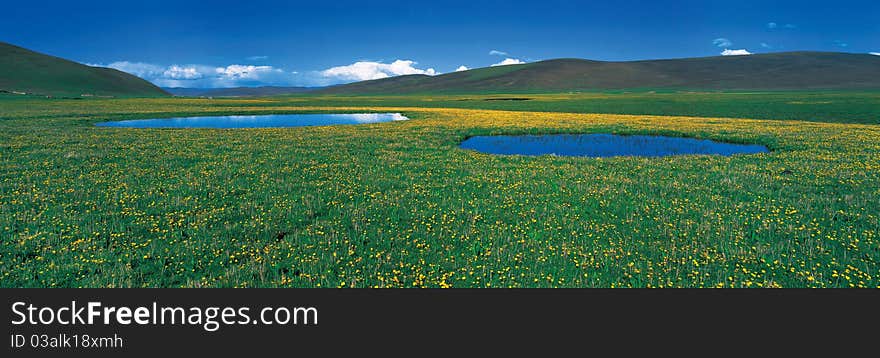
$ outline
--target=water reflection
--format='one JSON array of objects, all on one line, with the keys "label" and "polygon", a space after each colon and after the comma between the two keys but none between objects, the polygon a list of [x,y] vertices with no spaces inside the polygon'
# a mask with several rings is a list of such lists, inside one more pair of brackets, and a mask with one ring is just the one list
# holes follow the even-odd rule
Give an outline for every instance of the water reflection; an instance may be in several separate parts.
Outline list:
[{"label": "water reflection", "polygon": [[136,120],[128,120],[97,123],[96,126],[143,128],[254,128],[311,126],[328,125],[363,124],[407,120],[408,118],[399,113],[361,113],[357,114],[294,114],[260,115],[203,116]]},{"label": "water reflection", "polygon": [[461,143],[461,148],[468,149],[490,154],[511,155],[548,155],[598,157],[633,156],[655,157],[677,155],[719,155],[728,156],[736,154],[751,154],[768,152],[768,148],[762,145],[725,143],[702,139],[659,136],[635,135],[629,136],[606,134],[565,134],[561,135],[527,135],[505,136],[478,136],[469,138]]}]

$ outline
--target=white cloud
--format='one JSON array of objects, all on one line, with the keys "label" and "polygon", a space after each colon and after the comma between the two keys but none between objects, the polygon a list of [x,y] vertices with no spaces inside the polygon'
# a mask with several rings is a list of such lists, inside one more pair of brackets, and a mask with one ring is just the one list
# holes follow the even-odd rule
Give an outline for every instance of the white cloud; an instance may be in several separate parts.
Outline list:
[{"label": "white cloud", "polygon": [[203,88],[249,86],[272,85],[300,85],[296,76],[297,72],[288,72],[269,66],[259,66],[234,64],[223,67],[218,67],[202,65],[178,65],[164,66],[153,64],[137,62],[119,61],[107,65],[95,64],[88,64],[91,66],[110,67],[142,78],[162,87],[182,87]]},{"label": "white cloud", "polygon": [[214,68],[215,77],[213,81],[215,87],[255,86],[274,85],[294,85],[297,79],[295,76],[297,72],[289,72],[270,66],[261,66],[233,64],[225,67],[218,67]]},{"label": "white cloud", "polygon": [[502,56],[506,56],[509,54],[506,52],[492,49],[489,53],[489,55]]},{"label": "white cloud", "polygon": [[760,45],[762,48],[770,49],[773,48],[772,45],[762,42]]},{"label": "white cloud", "polygon": [[726,49],[720,53],[723,56],[731,56],[748,55],[753,54],[745,49],[732,50],[730,49]]},{"label": "white cloud", "polygon": [[794,29],[798,27],[794,24],[788,23],[781,25],[775,22],[770,22],[768,23],[767,24],[767,28],[770,29],[776,29],[781,27],[785,29]]},{"label": "white cloud", "polygon": [[236,65],[228,65],[230,66],[216,68],[215,71],[222,79],[258,79],[264,76],[264,75],[282,72],[280,69],[276,69],[271,66]]},{"label": "white cloud", "polygon": [[168,66],[138,62],[121,61],[108,64],[86,64],[91,66],[110,67],[135,75],[162,87],[214,88],[258,86],[324,86],[363,80],[384,78],[402,75],[417,74],[434,75],[439,74],[432,68],[425,69],[416,67],[416,62],[408,60],[397,60],[391,63],[361,61],[345,66],[339,66],[320,71],[289,71],[271,66],[240,64],[231,64],[223,66],[213,66],[194,64],[181,65],[177,64]]},{"label": "white cloud", "polygon": [[880,56],[880,52],[869,52],[870,55],[873,55]]},{"label": "white cloud", "polygon": [[173,65],[167,68],[163,73],[163,77],[170,79],[183,80],[188,80],[199,79],[205,76],[194,67],[186,67],[175,65]]},{"label": "white cloud", "polygon": [[417,74],[436,75],[434,68],[420,69],[413,66],[416,62],[409,60],[396,60],[389,64],[379,62],[363,61],[356,62],[350,65],[333,67],[320,72],[321,76],[331,79],[360,81],[386,78],[395,76]]},{"label": "white cloud", "polygon": [[712,42],[715,46],[723,48],[729,47],[733,45],[733,44],[729,39],[725,38],[717,38],[712,41]]},{"label": "white cloud", "polygon": [[246,60],[253,61],[260,61],[268,59],[268,56],[251,56],[246,58],[248,59]]},{"label": "white cloud", "polygon": [[491,67],[509,65],[510,65],[522,64],[527,63],[521,60],[513,58],[505,58],[504,60],[498,63],[492,64]]},{"label": "white cloud", "polygon": [[164,67],[146,63],[139,62],[117,61],[107,65],[95,64],[89,64],[90,66],[103,67],[107,67],[132,74],[139,77],[145,78],[162,76],[160,75],[165,71]]},{"label": "white cloud", "polygon": [[459,66],[455,71],[456,72],[465,71],[469,70],[469,68],[463,65]]}]

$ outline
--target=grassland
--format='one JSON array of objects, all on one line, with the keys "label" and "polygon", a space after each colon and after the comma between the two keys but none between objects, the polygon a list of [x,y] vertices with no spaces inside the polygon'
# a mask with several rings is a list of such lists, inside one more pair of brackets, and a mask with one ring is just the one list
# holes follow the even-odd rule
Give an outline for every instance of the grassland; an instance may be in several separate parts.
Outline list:
[{"label": "grassland", "polygon": [[[56,101],[7,97],[0,101],[0,281],[3,287],[215,287],[219,286],[352,287],[880,287],[880,128],[877,124],[877,93],[788,94],[758,96],[703,94],[706,103],[685,95],[632,94],[671,102],[670,106],[652,106],[637,97],[589,94],[575,100],[549,94],[530,101],[483,101],[483,97],[386,98],[296,97],[243,100],[156,99]],[[493,156],[457,149],[457,143],[471,134],[574,133],[651,133],[765,144],[772,153],[735,157],[591,158]],[[213,113],[271,113],[298,111],[400,111],[414,120],[371,125],[275,129],[189,130],[99,128],[92,125],[103,120]],[[705,116],[701,117],[558,113],[596,109]],[[807,113],[824,122],[788,121]],[[722,117],[774,118],[770,120],[718,118]],[[483,107],[502,111],[448,107]]]},{"label": "grassland", "polygon": [[[280,97],[282,106],[291,101],[298,105],[323,106],[409,106],[443,108],[460,108],[523,111],[618,114],[640,114],[681,116],[768,119],[850,123],[880,123],[880,91],[771,92],[684,92],[656,90],[554,94],[519,93],[515,94],[423,96],[356,96],[352,97],[314,96]],[[504,101],[494,98],[525,98],[529,100]]]},{"label": "grassland", "polygon": [[[40,118],[66,116],[84,117],[133,116],[157,114],[207,112],[219,110],[266,111],[293,106],[338,107],[406,107],[451,108],[554,112],[618,114],[635,114],[762,119],[875,124],[880,123],[880,91],[773,92],[698,92],[682,93],[674,91],[641,91],[637,92],[603,92],[556,94],[529,93],[473,95],[389,96],[332,96],[300,95],[250,99],[130,99],[123,103],[112,100],[91,99],[87,101],[65,100],[49,100],[24,96],[0,95],[1,117]],[[504,98],[524,98],[529,100],[491,100]]]}]

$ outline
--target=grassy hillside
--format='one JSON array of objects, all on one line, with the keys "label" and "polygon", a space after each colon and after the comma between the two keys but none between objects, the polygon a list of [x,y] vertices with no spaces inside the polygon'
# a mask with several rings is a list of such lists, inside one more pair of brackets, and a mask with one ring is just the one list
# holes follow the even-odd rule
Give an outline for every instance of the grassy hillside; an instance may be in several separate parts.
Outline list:
[{"label": "grassy hillside", "polygon": [[621,62],[608,62],[577,59],[557,59],[526,64],[483,68],[435,76],[409,75],[337,86],[320,91],[327,94],[380,94],[435,93],[512,92],[544,92],[582,90],[651,88],[773,90],[796,89],[880,89],[880,56],[861,54],[814,52],[788,52],[742,56],[723,56],[699,58]]},{"label": "grassy hillside", "polygon": [[125,96],[138,97],[167,96],[167,93],[149,82],[135,76],[113,69],[87,66],[78,63],[32,51],[6,43],[0,42],[0,90],[8,92],[19,92],[43,95],[80,97],[84,95],[103,96]]}]

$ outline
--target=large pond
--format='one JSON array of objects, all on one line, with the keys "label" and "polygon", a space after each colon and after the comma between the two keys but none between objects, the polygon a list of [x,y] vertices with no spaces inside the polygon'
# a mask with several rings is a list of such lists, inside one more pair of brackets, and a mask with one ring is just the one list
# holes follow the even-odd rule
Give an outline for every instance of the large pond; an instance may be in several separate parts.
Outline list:
[{"label": "large pond", "polygon": [[526,135],[478,136],[469,138],[461,143],[460,147],[485,153],[504,155],[527,155],[531,156],[546,155],[596,157],[635,156],[653,157],[679,155],[719,155],[728,156],[736,154],[751,154],[769,152],[768,148],[762,145],[727,143],[701,139],[661,136],[596,134],[563,134],[559,135]]},{"label": "large pond", "polygon": [[343,125],[377,123],[394,121],[407,120],[408,118],[398,113],[362,113],[358,114],[293,114],[259,115],[248,116],[242,115],[185,117],[135,120],[128,120],[96,123],[97,126],[116,127],[149,128],[266,128],[335,125]]}]

